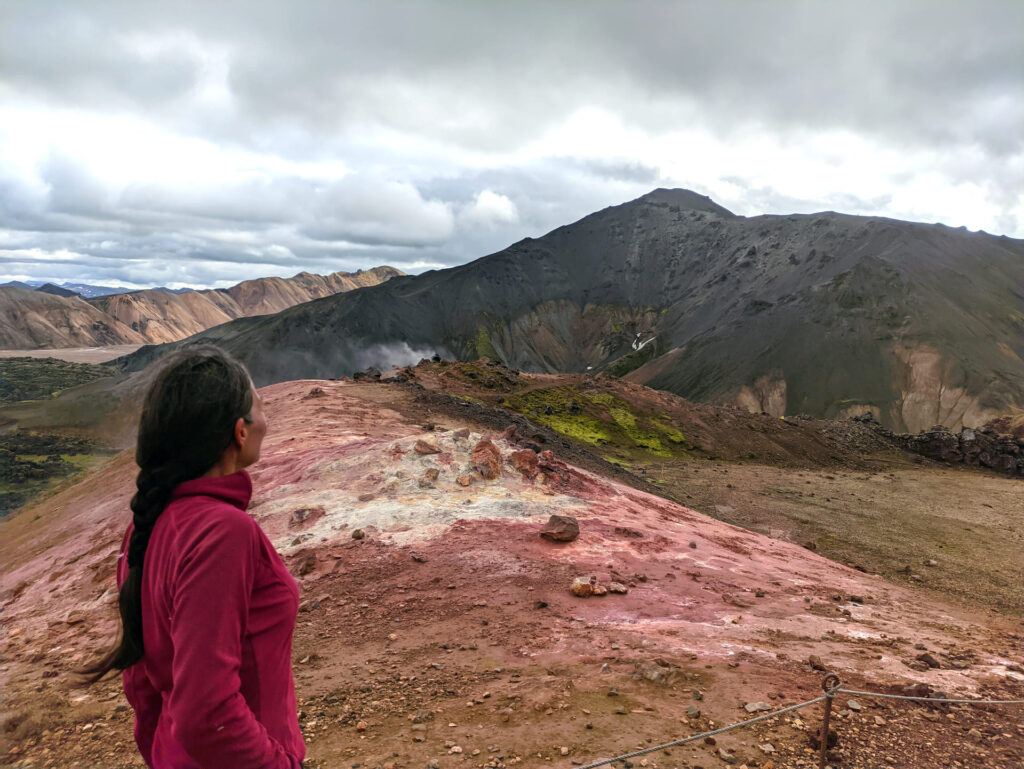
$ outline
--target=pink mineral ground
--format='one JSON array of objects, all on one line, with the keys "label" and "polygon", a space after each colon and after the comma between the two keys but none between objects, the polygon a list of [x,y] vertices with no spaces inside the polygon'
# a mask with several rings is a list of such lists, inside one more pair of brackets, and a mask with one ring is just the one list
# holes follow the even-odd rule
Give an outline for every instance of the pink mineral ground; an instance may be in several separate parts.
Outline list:
[{"label": "pink mineral ground", "polygon": [[[298,576],[304,597],[295,643],[295,666],[312,766],[423,766],[434,757],[444,766],[554,765],[584,762],[746,718],[745,703],[764,701],[775,707],[816,697],[822,673],[807,663],[811,656],[858,688],[897,692],[910,685],[963,697],[1021,694],[1021,641],[1011,621],[957,607],[822,558],[803,548],[721,523],[689,509],[543,456],[535,478],[508,459],[519,447],[474,425],[450,424],[432,431],[365,395],[366,387],[336,382],[297,381],[263,388],[271,429],[254,475],[253,513]],[[76,485],[25,510],[1,527],[5,711],[15,725],[6,731],[8,757],[38,765],[134,766],[129,721],[114,682],[87,689],[76,684],[70,668],[114,637],[113,569],[133,487],[134,466],[127,452]],[[840,766],[865,766],[886,751],[894,766],[933,765],[937,755],[965,766],[1019,766],[1023,741],[1017,712],[861,703],[856,711],[845,698],[837,715]],[[720,765],[730,750],[737,766],[809,766],[807,733],[817,727],[819,710],[811,709],[771,724],[648,758],[650,766]],[[578,519],[579,539],[554,543],[537,536],[552,513]],[[473,466],[474,447],[489,439],[502,455],[500,477],[486,481]],[[575,576],[627,585],[628,593],[576,598],[568,591]],[[436,445],[438,453],[417,453],[418,439]],[[941,666],[932,668],[917,658],[927,653]]]}]

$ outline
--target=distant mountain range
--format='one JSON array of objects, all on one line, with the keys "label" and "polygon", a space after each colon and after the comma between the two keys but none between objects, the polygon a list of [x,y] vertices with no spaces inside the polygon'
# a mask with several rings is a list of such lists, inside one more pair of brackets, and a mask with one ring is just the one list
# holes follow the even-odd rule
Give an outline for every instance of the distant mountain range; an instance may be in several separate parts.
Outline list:
[{"label": "distant mountain range", "polygon": [[[341,376],[370,364],[381,367],[433,352],[464,359],[486,356],[526,371],[611,373],[695,400],[733,404],[779,416],[795,414],[836,417],[870,411],[893,429],[917,431],[935,424],[978,425],[1024,405],[1024,241],[948,227],[834,213],[741,217],[693,191],[659,189],[634,201],[602,210],[537,239],[525,239],[499,252],[456,268],[397,278],[377,286],[294,307],[274,315],[244,318],[208,330],[188,342],[215,341],[245,360],[259,385],[296,378]],[[167,350],[155,347],[123,359],[127,369],[139,369]]]},{"label": "distant mountain range", "polygon": [[[111,287],[80,283],[65,282],[56,284],[43,281],[13,281],[6,283],[0,284],[0,288],[7,287],[14,287],[29,290],[36,290],[62,296],[80,295],[85,298],[91,298],[113,294],[124,293],[140,290],[126,287]],[[159,290],[177,293],[192,290],[190,289],[170,289],[163,287],[157,287],[150,290]]]},{"label": "distant mountain range", "polygon": [[163,288],[107,294],[86,299],[69,289],[83,284],[47,285],[40,287],[10,285],[0,286],[0,349],[31,349],[173,342],[239,317],[278,312],[295,304],[366,286],[371,286],[405,273],[389,266],[353,273],[338,272],[325,276],[302,272],[288,279],[274,277],[245,281],[227,289],[171,291]]}]

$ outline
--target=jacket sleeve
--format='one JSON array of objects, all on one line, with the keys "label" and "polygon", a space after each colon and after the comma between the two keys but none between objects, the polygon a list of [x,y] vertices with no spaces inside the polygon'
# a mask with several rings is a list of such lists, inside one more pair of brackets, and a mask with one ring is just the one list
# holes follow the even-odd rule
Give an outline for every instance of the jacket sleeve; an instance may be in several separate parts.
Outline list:
[{"label": "jacket sleeve", "polygon": [[135,713],[134,735],[137,746],[147,766],[152,768],[152,749],[154,737],[162,706],[162,697],[152,685],[140,667],[136,664],[123,672],[122,677],[125,696]]},{"label": "jacket sleeve", "polygon": [[291,769],[298,765],[256,719],[240,691],[240,667],[251,594],[260,560],[256,527],[244,512],[215,512],[189,538],[173,588],[171,630],[174,652],[172,667],[173,689],[167,703],[174,738],[201,767],[212,769]]},{"label": "jacket sleeve", "polygon": [[[122,686],[127,700],[135,713],[134,738],[147,767],[153,767],[151,755],[154,737],[162,706],[162,697],[146,676],[140,665],[135,665],[122,672]],[[116,572],[116,579],[119,589],[127,574],[126,553],[132,527],[128,526],[119,555]]]}]

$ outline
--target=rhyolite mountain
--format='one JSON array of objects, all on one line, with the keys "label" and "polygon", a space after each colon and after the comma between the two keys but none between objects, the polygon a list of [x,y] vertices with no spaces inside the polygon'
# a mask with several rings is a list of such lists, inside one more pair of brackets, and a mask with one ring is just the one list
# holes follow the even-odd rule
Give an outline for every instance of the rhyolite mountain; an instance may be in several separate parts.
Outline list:
[{"label": "rhyolite mountain", "polygon": [[102,345],[164,343],[183,339],[216,325],[241,317],[274,313],[300,303],[379,283],[404,273],[394,268],[385,266],[352,273],[342,272],[320,275],[303,272],[289,278],[269,277],[245,281],[226,289],[173,291],[163,288],[141,290],[90,297],[80,296],[69,288],[48,284],[34,290],[13,285],[0,286],[0,348],[15,349],[59,348]]},{"label": "rhyolite mountain", "polygon": [[[384,284],[296,306],[275,315],[238,320],[209,330],[183,343],[214,342],[246,361],[258,385],[304,377],[337,377],[371,364],[388,366],[397,350],[431,351],[464,359],[486,356],[526,371],[610,373],[695,400],[735,404],[776,415],[844,416],[869,411],[893,429],[917,431],[935,424],[974,426],[1024,405],[1024,241],[931,224],[837,214],[738,216],[693,191],[660,189],[631,202],[607,208],[537,239],[527,238],[499,252],[458,267],[392,279]],[[145,348],[122,361],[127,370],[140,369],[167,349]]]}]

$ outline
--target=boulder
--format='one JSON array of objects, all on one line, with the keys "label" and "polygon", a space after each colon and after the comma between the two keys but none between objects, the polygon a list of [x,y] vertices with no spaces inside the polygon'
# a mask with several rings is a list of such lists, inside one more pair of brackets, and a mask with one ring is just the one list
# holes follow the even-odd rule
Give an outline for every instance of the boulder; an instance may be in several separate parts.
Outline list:
[{"label": "boulder", "polygon": [[381,378],[381,372],[374,367],[370,367],[362,371],[356,372],[352,375],[355,382],[379,382]]},{"label": "boulder", "polygon": [[550,541],[565,542],[573,541],[579,537],[579,526],[577,520],[571,516],[551,515],[546,525],[539,533],[540,536]]}]

